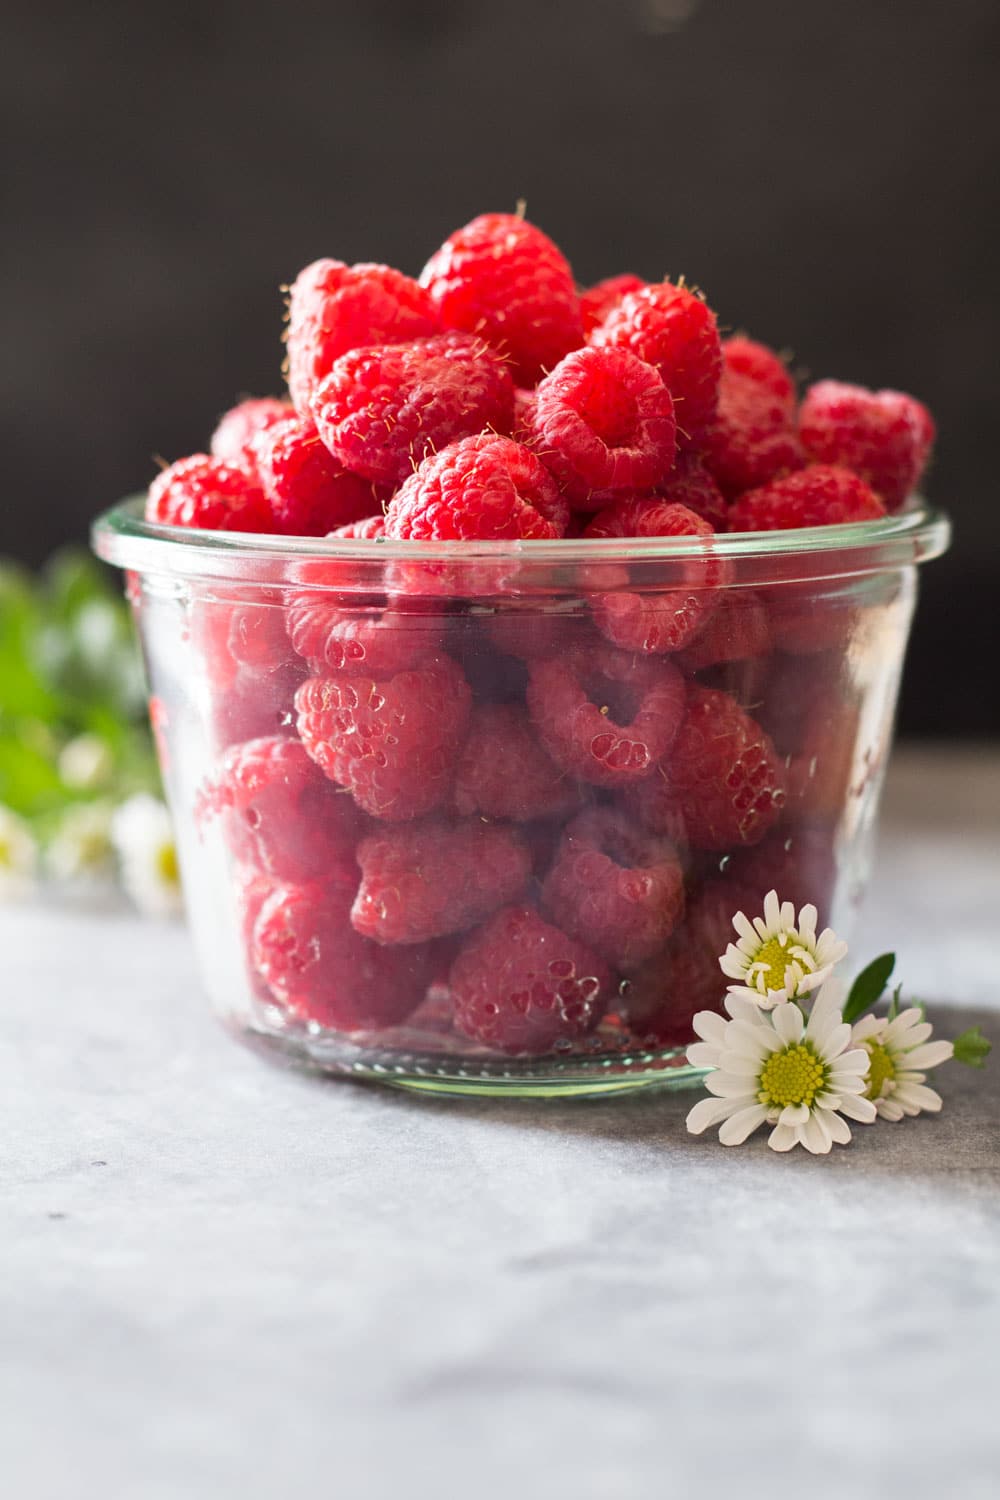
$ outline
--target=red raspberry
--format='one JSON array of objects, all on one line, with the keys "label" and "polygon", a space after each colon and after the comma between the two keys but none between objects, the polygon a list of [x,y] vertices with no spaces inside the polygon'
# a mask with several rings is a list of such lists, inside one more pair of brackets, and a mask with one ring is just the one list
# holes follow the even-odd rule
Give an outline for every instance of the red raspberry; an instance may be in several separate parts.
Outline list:
[{"label": "red raspberry", "polygon": [[420,279],[437,308],[443,325],[484,337],[511,361],[518,383],[529,386],[583,340],[579,304],[570,267],[554,243],[539,229],[514,214],[484,214],[452,234],[426,264]]},{"label": "red raspberry", "polygon": [[312,407],[322,439],[338,460],[353,472],[388,485],[400,484],[429,453],[435,453],[456,439],[488,429],[501,433],[509,432],[514,418],[512,377],[501,359],[482,339],[467,334],[451,333],[404,344],[355,350],[339,358],[314,393]]},{"label": "red raspberry", "polygon": [[372,540],[384,538],[385,532],[385,516],[383,512],[358,521],[351,522],[336,528],[330,532],[329,536],[334,538]]},{"label": "red raspberry", "polygon": [[783,359],[767,346],[741,335],[735,335],[723,341],[722,347],[725,370],[731,374],[748,379],[766,391],[780,403],[791,416],[795,412],[795,386]]},{"label": "red raspberry", "polygon": [[457,813],[523,821],[566,814],[580,803],[577,784],[554,764],[535,736],[525,711],[519,704],[484,704],[473,711],[470,730],[456,770],[454,804]]},{"label": "red raspberry", "polygon": [[512,830],[471,819],[457,823],[430,822],[380,830],[362,841],[356,854],[363,874],[350,917],[356,930],[384,944],[409,944],[457,933],[484,920],[492,911],[519,898],[531,876],[531,857],[525,842]]},{"label": "red raspberry", "polygon": [[748,376],[736,374],[727,367],[720,381],[718,411],[702,442],[702,456],[723,494],[729,498],[803,467],[803,458],[794,427],[794,410],[765,385]]},{"label": "red raspberry", "polygon": [[924,471],[935,436],[935,426],[929,410],[914,398],[892,390],[873,392],[858,386],[827,380],[813,385],[806,393],[799,415],[799,434],[808,455],[821,463],[840,465],[853,471],[870,485],[890,512],[897,510],[916,487]]},{"label": "red raspberry", "polygon": [[717,608],[683,653],[681,663],[685,670],[696,672],[724,663],[764,657],[771,648],[771,634],[768,612],[759,596],[743,588],[725,590],[721,594]]},{"label": "red raspberry", "polygon": [[264,431],[294,414],[292,403],[276,398],[250,398],[239,403],[221,417],[210,439],[210,453],[214,457],[245,466],[254,464],[252,442]]},{"label": "red raspberry", "polygon": [[661,948],[682,915],[684,903],[683,873],[672,843],[645,832],[612,807],[585,810],[568,824],[542,891],[543,910],[566,932],[585,941],[620,972],[631,972]]},{"label": "red raspberry", "polygon": [[360,347],[408,341],[436,333],[440,325],[430,297],[417,283],[391,267],[367,263],[350,266],[334,259],[321,259],[302,269],[291,288],[287,337],[289,390],[296,409],[303,418],[311,416],[310,403],[314,390],[340,356]]},{"label": "red raspberry", "polygon": [[529,712],[544,746],[559,766],[590,784],[621,787],[651,775],[673,741],[683,714],[685,691],[683,679],[669,662],[639,659],[605,646],[591,651],[531,664],[527,698]]},{"label": "red raspberry", "polygon": [[541,461],[527,448],[506,437],[484,435],[462,439],[425,460],[397,492],[386,515],[386,536],[392,539],[437,540],[492,540],[522,538],[554,539],[564,533],[568,513],[565,502]]},{"label": "red raspberry", "polygon": [[779,817],[785,801],[785,777],[783,765],[767,733],[725,692],[691,685],[688,689],[686,712],[669,754],[647,785],[636,788],[631,805],[646,828],[677,838],[679,825],[683,826],[686,842],[699,849],[723,851],[758,842]]},{"label": "red raspberry", "polygon": [[642,278],[632,273],[623,273],[600,281],[580,294],[580,308],[585,336],[589,336],[594,330],[621,301],[626,294],[643,289],[647,284]]},{"label": "red raspberry", "polygon": [[308,536],[325,536],[336,526],[368,518],[379,506],[378,496],[370,483],[345,470],[329,452],[312,423],[294,416],[284,421],[271,425],[254,441],[253,448],[261,481],[274,513],[275,529],[285,534]]},{"label": "red raspberry", "polygon": [[513,599],[505,599],[493,613],[483,614],[480,618],[491,643],[497,651],[525,661],[553,656],[598,640],[588,614],[582,612],[576,603],[565,609],[545,607],[545,601],[519,603]]},{"label": "red raspberry", "polygon": [[[725,564],[707,552],[705,556],[685,561],[682,571],[687,587],[661,592],[632,592],[620,587],[592,596],[591,606],[597,627],[615,646],[645,655],[657,655],[682,649],[704,625],[719,601],[719,588],[727,576]],[[707,538],[714,534],[711,526],[682,505],[651,499],[635,498],[621,501],[601,512],[586,529],[585,536],[596,538],[623,536],[691,536]]]},{"label": "red raspberry", "polygon": [[729,529],[732,533],[821,526],[879,519],[886,514],[883,504],[865,482],[848,469],[833,466],[814,465],[742,495],[729,509]]},{"label": "red raspberry", "polygon": [[254,603],[221,599],[197,599],[191,604],[189,619],[190,638],[200,657],[199,668],[207,672],[213,692],[217,697],[233,685],[241,667],[251,668],[264,675],[276,671],[292,658],[285,630],[283,610],[279,601]]},{"label": "red raspberry", "polygon": [[304,589],[290,594],[286,618],[288,636],[296,652],[309,662],[317,674],[329,672],[351,676],[390,676],[437,656],[442,645],[443,623],[440,616],[392,607],[381,610],[368,606],[343,607],[343,595]]},{"label": "red raspberry", "polygon": [[612,979],[603,961],[587,947],[546,922],[528,906],[510,906],[499,912],[471,937],[452,965],[450,976],[455,1025],[463,1034],[495,1050],[512,1055],[538,1055],[567,1045],[598,1025],[612,994]]},{"label": "red raspberry", "polygon": [[270,506],[258,482],[244,467],[202,454],[195,454],[178,461],[160,473],[150,486],[145,513],[147,521],[170,525],[232,531],[267,532],[275,528]]},{"label": "red raspberry", "polygon": [[669,504],[678,504],[693,512],[717,531],[725,531],[728,523],[728,506],[718,486],[699,456],[690,451],[679,458],[666,481],[658,487],[656,499]]},{"label": "red raspberry", "polygon": [[347,788],[365,810],[386,821],[405,821],[440,808],[451,796],[454,766],[468,725],[471,695],[462,671],[450,658],[443,656],[421,667],[380,678],[337,675],[307,679],[295,696],[299,733],[308,752],[330,779]]},{"label": "red raspberry", "polygon": [[351,798],[336,794],[297,740],[270,736],[234,746],[226,752],[219,769],[199,795],[198,808],[201,818],[221,814],[227,845],[235,859],[279,880],[298,881],[329,878],[341,870],[345,879],[356,879],[354,848],[363,826],[363,818]]},{"label": "red raspberry", "polygon": [[532,444],[579,510],[596,510],[620,492],[651,489],[667,476],[675,458],[676,432],[672,399],[656,369],[624,350],[590,348],[569,353],[537,387]]},{"label": "red raspberry", "polygon": [[678,434],[689,442],[696,439],[714,418],[722,363],[721,345],[714,315],[702,299],[686,288],[665,282],[627,294],[590,337],[593,346],[623,348],[656,367],[673,398]]},{"label": "red raspberry", "polygon": [[730,914],[741,908],[750,916],[762,909],[764,897],[773,888],[783,900],[790,900],[798,908],[810,902],[818,907],[820,928],[831,921],[837,874],[837,864],[834,846],[835,833],[832,827],[800,825],[779,828],[753,849],[738,851],[726,865],[725,882],[735,884],[741,894],[739,900],[730,895]]},{"label": "red raspberry", "polygon": [[398,1025],[421,1003],[434,970],[434,946],[397,948],[379,946],[356,933],[348,920],[354,892],[353,884],[334,882],[278,885],[262,905],[254,925],[251,947],[252,963],[275,997],[294,1018],[348,1032]]},{"label": "red raspberry", "polygon": [[684,1046],[694,1039],[692,1020],[695,1013],[706,1009],[721,1012],[728,982],[719,967],[719,959],[734,936],[731,918],[739,908],[753,913],[757,907],[740,896],[729,881],[717,881],[706,884],[689,903],[686,921],[672,936],[666,947],[629,979],[623,990],[621,1012],[634,1036],[651,1046]]}]

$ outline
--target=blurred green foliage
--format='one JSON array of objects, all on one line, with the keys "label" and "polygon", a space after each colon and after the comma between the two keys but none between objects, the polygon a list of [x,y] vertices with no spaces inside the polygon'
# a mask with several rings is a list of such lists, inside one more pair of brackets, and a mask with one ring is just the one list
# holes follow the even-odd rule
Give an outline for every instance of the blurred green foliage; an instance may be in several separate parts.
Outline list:
[{"label": "blurred green foliage", "polygon": [[[116,800],[142,790],[160,794],[160,783],[146,713],[146,694],[141,660],[127,605],[98,562],[80,548],[57,552],[37,576],[14,563],[0,560],[0,801],[33,823],[42,837],[70,805],[110,793]],[[101,770],[88,785],[68,784],[60,767],[65,747],[81,735],[94,736],[104,749]]]}]

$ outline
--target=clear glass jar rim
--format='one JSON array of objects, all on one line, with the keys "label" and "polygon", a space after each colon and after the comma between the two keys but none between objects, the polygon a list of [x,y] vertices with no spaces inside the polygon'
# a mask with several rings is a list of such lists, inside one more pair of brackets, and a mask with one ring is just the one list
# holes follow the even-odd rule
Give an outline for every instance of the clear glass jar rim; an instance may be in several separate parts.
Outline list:
[{"label": "clear glass jar rim", "polygon": [[675,536],[645,538],[425,542],[276,536],[168,526],[144,520],[142,495],[120,503],[97,518],[91,531],[94,550],[106,562],[132,569],[225,576],[242,564],[279,564],[309,558],[381,564],[393,561],[447,562],[454,568],[467,564],[516,562],[551,567],[604,561],[677,563],[714,557],[727,560],[810,559],[838,575],[875,571],[921,562],[940,556],[948,547],[952,529],[947,515],[918,501],[908,509],[876,521],[791,530],[717,534],[709,538]]}]

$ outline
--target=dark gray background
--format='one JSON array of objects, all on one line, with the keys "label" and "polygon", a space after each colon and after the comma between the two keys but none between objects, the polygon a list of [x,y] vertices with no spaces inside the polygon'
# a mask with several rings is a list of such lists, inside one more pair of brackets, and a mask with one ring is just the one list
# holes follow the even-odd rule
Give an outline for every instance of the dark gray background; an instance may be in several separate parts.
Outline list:
[{"label": "dark gray background", "polygon": [[272,5],[232,0],[47,4],[4,6],[0,75],[4,163],[0,346],[4,500],[0,549],[34,562],[63,540],[83,537],[91,513],[150,479],[154,452],[171,459],[204,445],[215,415],[238,394],[279,388],[281,284],[315,255],[387,260],[413,272],[447,232],[480,211],[528,200],[529,214],[563,244],[582,282],[626,268],[651,276],[684,274],[704,287],[723,321],[790,349],[808,372],[913,390],[934,408],[943,435],[928,491],[955,516],[959,537],[950,558],[928,569],[901,713],[904,732],[942,735],[998,732],[995,605],[1000,563],[996,462],[999,7],[994,0],[760,0],[441,0]]}]

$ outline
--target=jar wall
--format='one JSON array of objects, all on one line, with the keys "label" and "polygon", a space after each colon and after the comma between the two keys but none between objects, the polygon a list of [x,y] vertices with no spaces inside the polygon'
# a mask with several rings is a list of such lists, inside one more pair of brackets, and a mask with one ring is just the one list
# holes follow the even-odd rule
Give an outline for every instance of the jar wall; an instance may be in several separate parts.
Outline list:
[{"label": "jar wall", "polygon": [[538,1093],[622,1089],[691,1079],[683,1054],[694,1010],[720,1007],[726,985],[718,965],[736,910],[756,911],[769,888],[845,928],[862,899],[915,588],[912,565],[843,578],[736,583],[700,575],[679,588],[676,568],[658,585],[646,563],[640,588],[621,566],[598,561],[561,572],[558,588],[512,595],[443,577],[387,578],[382,592],[338,588],[336,575],[298,563],[284,586],[142,574],[131,588],[149,669],[154,724],[177,829],[190,918],[211,1000],[228,1027],[285,1057],[323,1070],[373,1076],[432,1090]]}]

